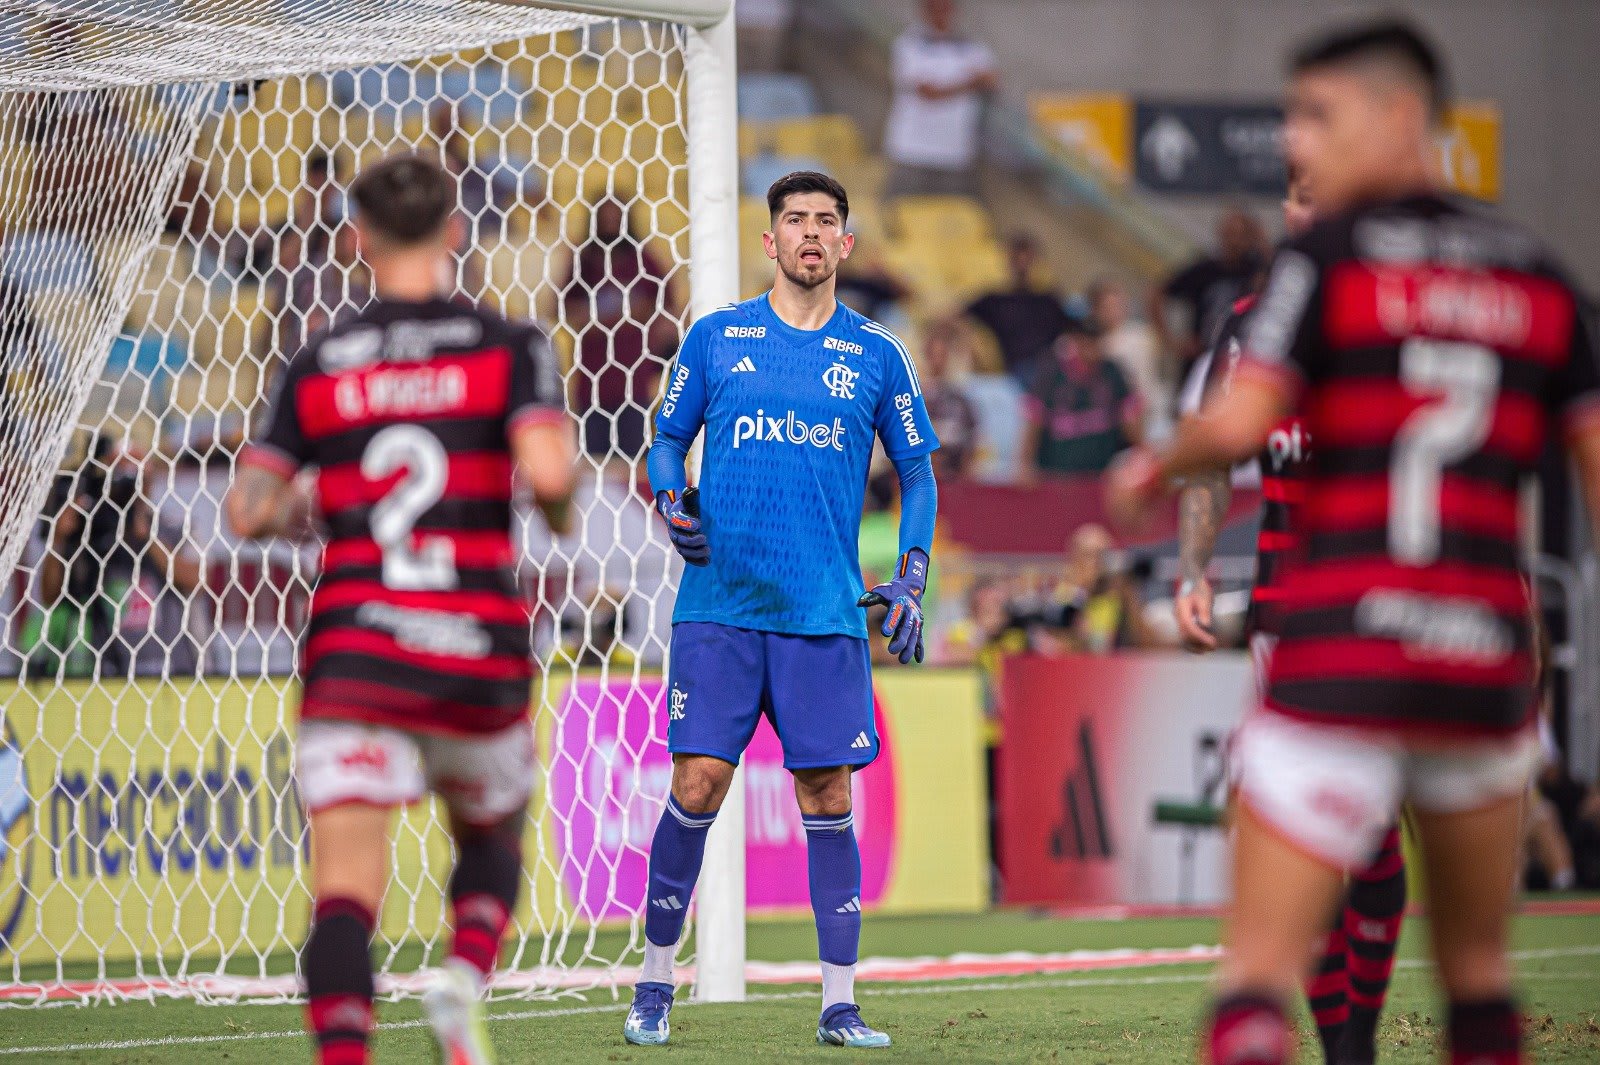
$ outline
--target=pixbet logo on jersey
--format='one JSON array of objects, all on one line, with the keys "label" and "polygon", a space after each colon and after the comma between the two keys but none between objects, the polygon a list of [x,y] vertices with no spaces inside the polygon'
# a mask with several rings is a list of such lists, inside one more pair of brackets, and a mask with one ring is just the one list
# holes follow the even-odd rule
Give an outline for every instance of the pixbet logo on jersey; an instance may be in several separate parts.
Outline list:
[{"label": "pixbet logo on jersey", "polygon": [[754,416],[741,416],[735,420],[732,444],[734,449],[738,449],[744,441],[754,440],[760,442],[785,442],[797,445],[809,444],[814,447],[844,451],[843,439],[846,430],[841,418],[835,418],[831,426],[820,423],[812,425],[800,420],[792,410],[782,417],[768,416],[759,408]]}]

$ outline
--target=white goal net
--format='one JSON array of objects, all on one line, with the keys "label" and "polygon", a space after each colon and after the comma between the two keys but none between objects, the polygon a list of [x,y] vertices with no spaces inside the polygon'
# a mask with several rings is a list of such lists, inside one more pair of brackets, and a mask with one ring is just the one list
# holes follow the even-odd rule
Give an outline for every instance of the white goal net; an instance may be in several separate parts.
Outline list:
[{"label": "white goal net", "polygon": [[[306,334],[368,300],[368,280],[352,244],[344,187],[364,161],[400,148],[436,154],[458,178],[469,240],[458,266],[459,293],[546,324],[566,360],[569,404],[581,438],[579,519],[571,536],[552,540],[537,517],[526,518],[524,567],[544,676],[533,693],[543,771],[524,837],[527,882],[497,993],[534,995],[619,982],[640,946],[645,854],[670,774],[658,711],[674,570],[641,488],[647,408],[692,311],[734,296],[689,279],[690,70],[697,31],[674,21],[640,21],[483,0],[60,0],[0,6],[0,578],[0,1001],[22,1003],[171,993],[214,999],[290,997],[307,918],[305,823],[289,763],[298,690],[295,649],[316,574],[316,546],[238,543],[222,525],[219,505],[269,385]],[[382,992],[405,993],[449,939],[443,902],[451,855],[439,813],[428,803],[402,816],[376,950]]]}]

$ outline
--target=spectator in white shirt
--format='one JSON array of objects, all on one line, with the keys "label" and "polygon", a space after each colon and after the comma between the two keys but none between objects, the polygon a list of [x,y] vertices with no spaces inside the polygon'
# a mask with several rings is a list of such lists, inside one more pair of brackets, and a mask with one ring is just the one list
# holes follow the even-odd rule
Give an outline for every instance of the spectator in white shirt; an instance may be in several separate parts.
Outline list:
[{"label": "spectator in white shirt", "polygon": [[994,92],[998,82],[994,56],[987,45],[955,32],[955,0],[922,0],[923,24],[907,30],[895,43],[891,54],[894,97],[886,127],[884,151],[892,166],[886,193],[890,196],[929,194],[975,194],[980,127],[986,94]]},{"label": "spectator in white shirt", "polygon": [[1174,399],[1174,388],[1164,371],[1159,338],[1150,324],[1131,318],[1128,292],[1119,280],[1103,278],[1092,283],[1087,292],[1091,316],[1103,331],[1102,347],[1108,359],[1118,364],[1142,401],[1148,420],[1147,428],[1160,436],[1171,422]]}]

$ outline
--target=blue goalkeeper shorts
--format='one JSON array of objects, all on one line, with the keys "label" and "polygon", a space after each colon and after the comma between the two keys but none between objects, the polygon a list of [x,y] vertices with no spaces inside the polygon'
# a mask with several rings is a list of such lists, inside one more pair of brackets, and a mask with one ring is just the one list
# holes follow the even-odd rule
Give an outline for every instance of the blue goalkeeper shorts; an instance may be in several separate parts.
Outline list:
[{"label": "blue goalkeeper shorts", "polygon": [[868,764],[877,757],[880,745],[874,722],[869,647],[866,639],[840,635],[806,636],[756,631],[709,622],[682,622],[674,625],[667,697],[669,752],[708,755],[737,764],[752,738],[761,715],[767,715],[781,741],[787,770]]}]

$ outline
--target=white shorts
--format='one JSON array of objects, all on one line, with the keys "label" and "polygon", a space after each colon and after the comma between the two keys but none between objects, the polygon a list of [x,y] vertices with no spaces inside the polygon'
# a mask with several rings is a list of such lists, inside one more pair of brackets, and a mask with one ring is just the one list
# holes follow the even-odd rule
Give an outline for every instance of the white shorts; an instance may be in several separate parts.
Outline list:
[{"label": "white shorts", "polygon": [[1403,803],[1432,812],[1466,812],[1526,790],[1540,758],[1537,734],[1532,728],[1506,738],[1430,748],[1409,745],[1399,737],[1298,721],[1267,710],[1253,713],[1233,736],[1232,763],[1238,796],[1254,814],[1284,836],[1340,870],[1354,870],[1370,861]]},{"label": "white shorts", "polygon": [[489,826],[527,807],[534,781],[534,746],[531,720],[523,720],[499,732],[480,736],[454,736],[416,733],[370,724],[322,719],[301,722],[296,748],[296,777],[306,809],[312,813],[344,803],[357,802],[386,807],[401,806],[420,800],[428,790],[438,795],[455,816],[472,825]]}]

